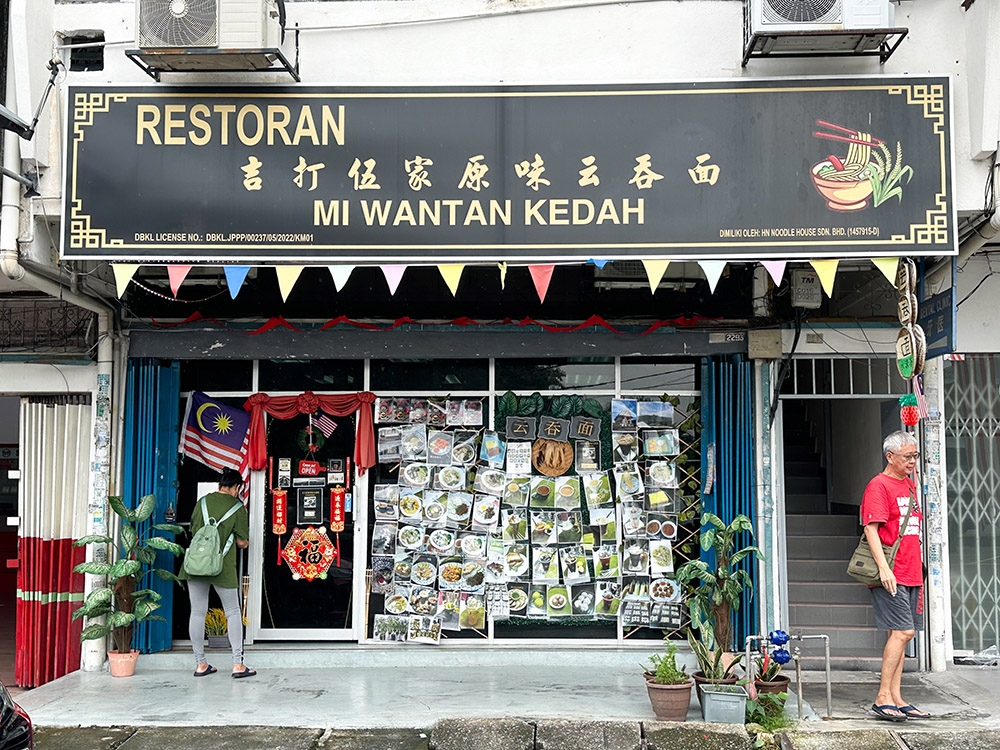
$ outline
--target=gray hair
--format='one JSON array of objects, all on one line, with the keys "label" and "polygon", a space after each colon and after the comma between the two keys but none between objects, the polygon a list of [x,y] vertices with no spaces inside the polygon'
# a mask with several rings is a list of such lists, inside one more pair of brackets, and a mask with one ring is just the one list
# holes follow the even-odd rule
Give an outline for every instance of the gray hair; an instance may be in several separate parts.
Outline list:
[{"label": "gray hair", "polygon": [[899,453],[906,445],[917,445],[917,440],[914,434],[903,431],[897,431],[888,435],[883,442],[883,455],[890,453]]}]

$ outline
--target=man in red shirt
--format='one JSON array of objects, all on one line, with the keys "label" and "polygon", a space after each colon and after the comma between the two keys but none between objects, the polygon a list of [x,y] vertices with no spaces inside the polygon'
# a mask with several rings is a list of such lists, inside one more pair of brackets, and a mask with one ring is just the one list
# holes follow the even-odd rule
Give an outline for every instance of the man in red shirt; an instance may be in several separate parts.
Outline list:
[{"label": "man in red shirt", "polygon": [[[915,485],[910,476],[915,469],[919,455],[915,435],[900,431],[888,435],[882,444],[887,467],[870,481],[865,490],[861,507],[861,521],[864,526],[864,533],[879,569],[881,585],[870,587],[876,627],[889,631],[883,654],[879,690],[872,709],[880,718],[895,722],[904,721],[908,718],[929,718],[930,714],[920,710],[905,701],[901,695],[901,680],[906,645],[923,626],[921,527],[922,515],[916,501]],[[892,568],[887,564],[882,545],[890,546],[902,536]],[[899,530],[909,508],[909,517],[904,530]]]}]

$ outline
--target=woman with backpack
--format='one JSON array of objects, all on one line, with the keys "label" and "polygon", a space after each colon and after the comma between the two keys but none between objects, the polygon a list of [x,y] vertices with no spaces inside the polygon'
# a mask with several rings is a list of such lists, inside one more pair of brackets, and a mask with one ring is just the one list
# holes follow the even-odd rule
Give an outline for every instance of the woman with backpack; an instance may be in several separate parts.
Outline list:
[{"label": "woman with backpack", "polygon": [[244,678],[256,675],[256,671],[243,664],[243,627],[239,596],[236,548],[248,548],[249,521],[247,510],[238,497],[243,478],[237,471],[227,468],[222,471],[218,491],[208,494],[196,503],[190,523],[191,542],[178,577],[187,581],[190,603],[189,633],[196,662],[195,677],[207,676],[219,671],[207,662],[205,655],[205,620],[208,609],[210,587],[214,587],[225,612],[233,660],[232,678]]}]

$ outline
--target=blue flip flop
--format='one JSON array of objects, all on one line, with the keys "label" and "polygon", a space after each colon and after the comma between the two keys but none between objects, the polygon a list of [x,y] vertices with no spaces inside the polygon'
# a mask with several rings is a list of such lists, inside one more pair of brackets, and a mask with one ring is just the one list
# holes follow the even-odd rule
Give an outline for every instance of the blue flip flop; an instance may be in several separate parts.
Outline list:
[{"label": "blue flip flop", "polygon": [[895,706],[890,704],[877,705],[872,703],[871,709],[879,718],[890,721],[897,722],[902,722],[906,721],[906,715],[898,714],[889,713],[889,711],[902,711]]},{"label": "blue flip flop", "polygon": [[193,672],[195,677],[203,677],[217,672],[216,668],[209,664],[206,670],[202,672],[197,671]]},{"label": "blue flip flop", "polygon": [[923,719],[927,719],[931,718],[931,714],[927,712],[922,711],[911,704],[906,704],[908,705],[895,707],[908,718]]}]

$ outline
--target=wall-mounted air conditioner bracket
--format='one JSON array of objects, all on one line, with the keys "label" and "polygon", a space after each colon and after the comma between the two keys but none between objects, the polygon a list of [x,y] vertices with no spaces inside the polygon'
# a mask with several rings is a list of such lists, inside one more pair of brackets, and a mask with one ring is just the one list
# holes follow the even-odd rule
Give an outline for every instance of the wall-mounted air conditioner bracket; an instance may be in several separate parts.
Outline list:
[{"label": "wall-mounted air conditioner bracket", "polygon": [[849,29],[824,31],[813,29],[798,31],[787,30],[768,32],[748,32],[741,66],[746,67],[750,58],[825,57],[878,57],[880,64],[884,64],[898,47],[908,33],[908,28],[882,28],[878,29]]},{"label": "wall-mounted air conditioner bracket", "polygon": [[162,73],[221,73],[286,71],[296,83],[301,82],[299,71],[299,29],[295,28],[294,38],[295,50],[295,63],[291,64],[280,48],[250,49],[227,49],[223,50],[196,48],[162,49],[141,49],[125,50],[125,55],[156,81],[160,82]]}]

